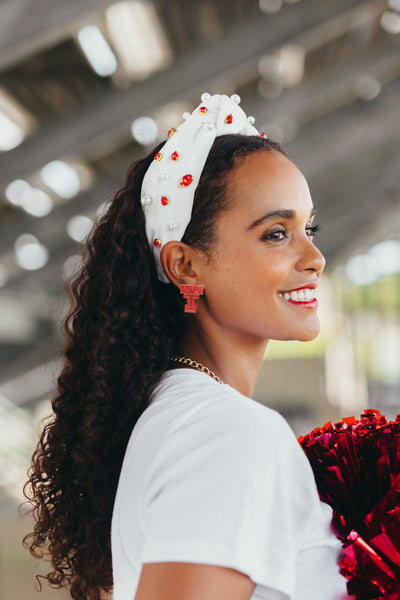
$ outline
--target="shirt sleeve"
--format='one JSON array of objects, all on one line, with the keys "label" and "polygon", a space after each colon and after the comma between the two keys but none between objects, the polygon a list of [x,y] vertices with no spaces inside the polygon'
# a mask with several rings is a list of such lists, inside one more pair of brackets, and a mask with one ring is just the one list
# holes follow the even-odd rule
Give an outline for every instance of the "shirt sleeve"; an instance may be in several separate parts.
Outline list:
[{"label": "shirt sleeve", "polygon": [[279,414],[260,405],[250,410],[232,410],[233,404],[221,411],[217,407],[205,414],[200,409],[167,433],[162,449],[149,469],[144,506],[144,541],[143,562],[176,561],[211,564],[233,568],[245,573],[258,585],[277,592],[276,598],[291,597],[295,587],[297,550],[299,541],[309,526],[320,504],[311,470],[290,428]]}]

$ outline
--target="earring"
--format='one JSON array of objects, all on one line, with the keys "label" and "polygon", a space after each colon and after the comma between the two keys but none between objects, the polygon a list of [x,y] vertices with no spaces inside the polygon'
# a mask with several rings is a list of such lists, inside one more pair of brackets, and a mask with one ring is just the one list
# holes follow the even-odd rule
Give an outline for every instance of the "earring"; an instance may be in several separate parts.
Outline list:
[{"label": "earring", "polygon": [[187,301],[187,302],[184,308],[185,313],[197,313],[197,307],[195,304],[195,300],[198,300],[200,295],[203,295],[204,291],[204,285],[186,285],[184,284],[180,286],[180,292]]}]

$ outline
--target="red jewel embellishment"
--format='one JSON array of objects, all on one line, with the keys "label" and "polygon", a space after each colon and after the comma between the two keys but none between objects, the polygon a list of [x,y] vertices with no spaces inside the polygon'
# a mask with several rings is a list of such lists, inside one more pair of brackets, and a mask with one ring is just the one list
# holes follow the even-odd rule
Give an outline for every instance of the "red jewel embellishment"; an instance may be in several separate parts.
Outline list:
[{"label": "red jewel embellishment", "polygon": [[232,114],[228,114],[225,119],[225,123],[230,124],[232,123],[233,119],[233,118]]},{"label": "red jewel embellishment", "polygon": [[264,134],[263,132],[259,134],[261,138],[262,137],[265,137],[265,132]]},{"label": "red jewel embellishment", "polygon": [[202,105],[199,109],[199,112],[202,114],[207,114],[208,112],[208,111],[207,107],[203,106]]},{"label": "red jewel embellishment", "polygon": [[193,177],[191,174],[187,174],[183,176],[180,182],[180,185],[184,187],[186,187],[190,185],[193,181]]},{"label": "red jewel embellishment", "polygon": [[171,155],[171,157],[170,155],[171,160],[176,161],[179,159],[179,155],[177,151],[174,151]]},{"label": "red jewel embellishment", "polygon": [[162,243],[161,240],[162,239],[156,238],[154,241],[154,246],[156,247],[160,247]]},{"label": "red jewel embellishment", "polygon": [[167,136],[169,138],[173,136],[177,131],[178,130],[174,127],[172,128],[168,131]]},{"label": "red jewel embellishment", "polygon": [[169,200],[166,196],[162,196],[161,198],[161,202],[163,206],[165,206],[169,204]]},{"label": "red jewel embellishment", "polygon": [[157,152],[154,156],[154,160],[156,161],[160,161],[161,160],[163,155],[162,154],[161,152]]}]

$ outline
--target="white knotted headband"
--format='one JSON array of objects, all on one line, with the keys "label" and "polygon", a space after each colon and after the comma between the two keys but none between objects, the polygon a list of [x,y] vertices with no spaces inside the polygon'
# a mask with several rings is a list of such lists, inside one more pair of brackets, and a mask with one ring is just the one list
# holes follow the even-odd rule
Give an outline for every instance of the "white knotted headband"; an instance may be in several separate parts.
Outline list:
[{"label": "white knotted headband", "polygon": [[201,96],[202,103],[191,113],[184,113],[185,121],[176,129],[171,129],[168,133],[168,140],[155,156],[143,179],[141,194],[141,201],[145,217],[147,238],[154,255],[158,277],[164,284],[169,282],[162,267],[160,259],[162,247],[169,241],[180,241],[191,218],[194,196],[202,172],[210,150],[216,137],[226,134],[261,135],[253,126],[254,118],[246,115],[239,105],[240,96],[212,95],[206,93]]}]

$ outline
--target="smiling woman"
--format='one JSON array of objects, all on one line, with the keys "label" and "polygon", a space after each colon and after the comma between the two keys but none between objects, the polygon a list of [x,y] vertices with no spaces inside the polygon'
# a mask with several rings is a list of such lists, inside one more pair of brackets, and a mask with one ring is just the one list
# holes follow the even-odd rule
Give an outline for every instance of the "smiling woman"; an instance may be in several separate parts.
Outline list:
[{"label": "smiling woman", "polygon": [[36,556],[47,544],[54,570],[46,576],[53,586],[70,586],[73,599],[99,600],[102,590],[113,590],[114,600],[322,600],[345,598],[345,584],[336,567],[340,545],[330,530],[331,510],[319,500],[312,471],[291,430],[280,415],[250,398],[268,340],[311,340],[319,333],[316,291],[325,260],[314,244],[314,209],[306,180],[277,145],[258,132],[239,106],[239,96],[202,95],[202,103],[164,143],[130,169],[126,184],[89,235],[82,270],[71,286],[75,303],[65,324],[68,340],[58,393],[53,402],[55,418],[46,428],[33,459],[30,498],[36,510],[37,526],[25,542]]}]

